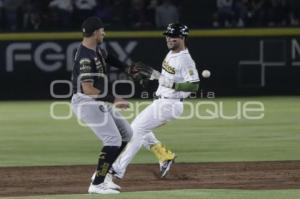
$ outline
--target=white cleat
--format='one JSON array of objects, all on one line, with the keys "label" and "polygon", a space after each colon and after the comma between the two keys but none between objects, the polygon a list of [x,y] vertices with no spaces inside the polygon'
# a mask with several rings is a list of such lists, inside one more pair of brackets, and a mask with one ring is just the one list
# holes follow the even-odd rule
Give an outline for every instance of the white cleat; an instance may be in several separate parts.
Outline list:
[{"label": "white cleat", "polygon": [[108,173],[105,178],[104,182],[106,183],[108,187],[113,189],[120,190],[121,190],[121,187],[120,186],[113,182],[113,175],[109,173]]},{"label": "white cleat", "polygon": [[102,183],[98,185],[94,185],[91,183],[88,190],[88,193],[93,194],[117,194],[121,193],[117,190],[109,188],[106,184],[107,183]]},{"label": "white cleat", "polygon": [[[117,190],[121,190],[121,187],[113,182],[113,175],[109,173],[108,172],[105,178],[104,182],[108,188]],[[96,173],[95,171],[91,178],[92,183],[93,182],[95,178],[96,174]]]}]

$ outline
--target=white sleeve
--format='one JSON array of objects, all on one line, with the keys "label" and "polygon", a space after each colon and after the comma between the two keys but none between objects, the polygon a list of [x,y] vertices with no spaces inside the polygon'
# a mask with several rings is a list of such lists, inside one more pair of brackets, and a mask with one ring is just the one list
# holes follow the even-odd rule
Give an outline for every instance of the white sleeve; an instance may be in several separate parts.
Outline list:
[{"label": "white sleeve", "polygon": [[182,75],[184,79],[185,82],[196,82],[200,81],[197,69],[196,68],[195,63],[190,56],[184,56],[181,61],[182,71]]}]

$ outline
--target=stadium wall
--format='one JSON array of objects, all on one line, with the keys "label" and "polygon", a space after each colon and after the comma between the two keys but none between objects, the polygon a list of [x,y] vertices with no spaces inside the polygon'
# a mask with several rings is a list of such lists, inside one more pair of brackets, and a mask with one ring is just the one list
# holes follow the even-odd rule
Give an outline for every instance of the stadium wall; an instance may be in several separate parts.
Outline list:
[{"label": "stadium wall", "polygon": [[[300,28],[290,28],[284,29],[274,28],[272,29],[235,29],[213,30],[193,30],[188,40],[188,47],[197,65],[200,74],[203,69],[210,69],[213,75],[208,79],[202,79],[201,90],[197,95],[202,95],[208,92],[214,92],[216,96],[245,95],[300,95]],[[0,52],[0,79],[1,91],[0,99],[52,99],[50,89],[52,81],[59,80],[53,87],[53,91],[59,96],[69,97],[70,91],[68,82],[71,76],[73,57],[82,36],[77,32],[60,33],[20,33],[0,34],[1,45]],[[120,60],[130,63],[134,61],[140,60],[160,70],[161,63],[167,51],[164,39],[159,31],[146,31],[136,32],[122,31],[120,32],[107,32],[106,42],[103,46],[110,52],[118,56]],[[145,88],[136,82],[134,96],[139,97],[144,96],[145,92],[153,93],[157,82],[150,82]],[[118,79],[128,79],[126,74],[112,67],[110,77],[111,81]],[[124,94],[131,93],[132,87],[124,82],[116,87],[117,93]]]}]

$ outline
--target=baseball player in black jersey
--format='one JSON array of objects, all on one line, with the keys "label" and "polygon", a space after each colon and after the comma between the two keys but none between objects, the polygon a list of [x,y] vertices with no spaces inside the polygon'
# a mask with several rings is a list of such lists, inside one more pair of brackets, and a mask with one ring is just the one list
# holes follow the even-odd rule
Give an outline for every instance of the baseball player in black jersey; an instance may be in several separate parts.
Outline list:
[{"label": "baseball player in black jersey", "polygon": [[[110,194],[114,194],[119,193],[120,187],[112,181],[112,174],[108,173],[113,163],[125,147],[132,136],[132,130],[127,120],[123,119],[120,113],[113,108],[109,103],[111,103],[118,108],[128,108],[128,101],[111,95],[108,89],[107,72],[110,65],[123,69],[133,78],[138,80],[151,78],[154,70],[140,62],[135,63],[129,66],[121,62],[115,57],[109,54],[103,49],[97,46],[102,43],[105,35],[103,22],[98,17],[89,17],[83,22],[82,26],[83,40],[78,48],[75,56],[72,77],[73,86],[72,109],[76,116],[88,126],[103,143],[103,147],[100,154],[96,171],[93,175],[91,183],[88,190],[89,193]],[[167,160],[175,158],[175,154],[166,149],[157,139],[150,136],[145,143],[145,148],[151,148],[151,151],[160,159]]]},{"label": "baseball player in black jersey", "polygon": [[98,17],[90,17],[83,22],[82,27],[83,39],[79,47],[75,56],[74,65],[72,76],[73,86],[72,109],[76,116],[88,126],[92,129],[95,134],[103,143],[103,147],[100,154],[95,174],[88,190],[89,193],[110,194],[119,193],[120,187],[107,178],[112,177],[107,174],[112,164],[126,145],[132,135],[132,130],[127,120],[123,119],[119,112],[115,110],[112,106],[104,102],[109,102],[118,108],[128,108],[128,102],[123,99],[115,97],[109,94],[106,79],[108,65],[112,65],[121,68],[125,70],[128,66],[119,61],[118,59],[108,54],[97,45],[102,43],[105,35],[103,22]]}]

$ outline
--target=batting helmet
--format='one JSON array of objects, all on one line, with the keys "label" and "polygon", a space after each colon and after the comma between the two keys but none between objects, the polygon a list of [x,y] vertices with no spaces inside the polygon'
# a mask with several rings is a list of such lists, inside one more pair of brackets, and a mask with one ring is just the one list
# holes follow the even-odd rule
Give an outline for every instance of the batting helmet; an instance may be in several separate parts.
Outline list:
[{"label": "batting helmet", "polygon": [[188,36],[189,32],[189,28],[185,25],[178,23],[172,23],[168,25],[167,30],[162,34],[164,35],[172,37],[184,37]]}]

